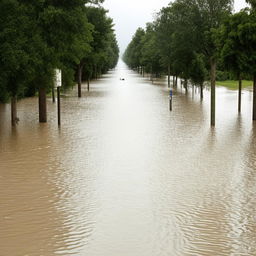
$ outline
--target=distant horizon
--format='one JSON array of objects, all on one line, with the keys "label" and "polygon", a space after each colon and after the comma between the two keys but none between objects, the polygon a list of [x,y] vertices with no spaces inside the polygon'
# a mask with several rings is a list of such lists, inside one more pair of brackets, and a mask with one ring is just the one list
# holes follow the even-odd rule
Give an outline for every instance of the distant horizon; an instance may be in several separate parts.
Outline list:
[{"label": "distant horizon", "polygon": [[[159,12],[161,8],[166,6],[173,1],[167,0],[151,0],[150,2],[141,0],[140,1],[130,0],[105,0],[103,7],[109,10],[109,15],[113,20],[115,30],[120,51],[120,55],[121,57],[132,38],[136,31],[140,27],[145,28],[146,23],[154,21],[154,15]],[[237,12],[244,8],[248,6],[244,0],[234,0],[234,11]]]}]

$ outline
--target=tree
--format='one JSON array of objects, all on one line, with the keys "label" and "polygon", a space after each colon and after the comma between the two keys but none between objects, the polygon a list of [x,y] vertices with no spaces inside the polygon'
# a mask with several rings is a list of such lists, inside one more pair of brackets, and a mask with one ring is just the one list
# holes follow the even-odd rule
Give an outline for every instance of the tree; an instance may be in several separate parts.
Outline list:
[{"label": "tree", "polygon": [[231,12],[233,5],[233,0],[195,0],[191,1],[185,0],[178,0],[174,3],[186,10],[186,12],[182,12],[184,20],[190,23],[185,22],[187,28],[183,31],[189,31],[190,29],[190,33],[197,40],[194,43],[194,48],[197,53],[201,53],[209,60],[210,66],[211,90],[211,125],[214,126],[215,124],[215,92],[216,70],[216,57],[217,47],[213,38],[213,31],[221,26],[223,21]]},{"label": "tree", "polygon": [[[53,86],[53,71],[56,67],[62,70],[64,87],[70,86],[73,82],[75,70],[74,66],[77,66],[83,58],[92,57],[99,66],[100,73],[117,64],[119,51],[116,39],[112,28],[113,24],[111,19],[106,17],[106,11],[99,6],[104,0],[86,0],[66,1],[46,0],[42,1],[32,0],[28,1],[14,0],[4,0],[0,2],[0,32],[0,83],[0,101],[6,101],[10,95],[12,106],[12,124],[15,125],[17,120],[16,103],[17,97],[25,95],[26,92],[35,92],[35,87],[39,92],[39,122],[47,122],[46,99],[46,94]],[[94,27],[87,19],[87,10],[93,10],[89,17],[94,20]],[[96,14],[100,12],[97,10],[101,10],[102,20],[97,19]],[[98,48],[91,44],[94,36],[94,43],[100,45]],[[93,55],[91,50],[95,50]]]},{"label": "tree", "polygon": [[[190,78],[193,80],[200,80],[201,85],[203,84],[201,80],[205,75],[205,60],[209,61],[211,84],[211,125],[215,126],[215,89],[216,71],[217,49],[214,38],[214,31],[220,27],[226,17],[230,15],[233,7],[233,0],[176,0],[167,7],[162,8],[155,21],[156,27],[156,36],[158,47],[162,63],[168,68],[168,76],[170,78],[170,70],[172,65],[173,71],[184,77],[186,81]],[[125,52],[125,60],[131,67],[139,63],[135,56],[140,56],[140,47],[144,48],[141,42],[136,40],[137,32]],[[197,62],[199,68],[194,76],[191,72],[191,68],[195,71]],[[168,78],[168,84],[170,84],[170,79]]]},{"label": "tree", "polygon": [[144,29],[140,28],[138,28],[136,32],[126,50],[123,57],[125,62],[129,65],[128,66],[134,69],[136,68],[138,69],[143,65],[142,60],[143,39],[145,35],[145,33]]},{"label": "tree", "polygon": [[88,91],[89,89],[89,79],[94,75],[96,79],[100,74],[105,72],[109,69],[114,67],[117,63],[119,56],[119,50],[116,38],[113,29],[113,20],[107,16],[107,10],[99,6],[88,6],[86,9],[86,14],[88,21],[92,26],[93,28],[91,32],[93,40],[89,44],[91,50],[82,55],[79,61],[77,73],[78,74],[79,96],[81,96],[81,85],[83,76],[83,72],[86,74],[88,82]]},{"label": "tree", "polygon": [[172,13],[172,7],[168,6],[169,7],[162,8],[160,12],[159,11],[158,16],[155,22],[156,24],[156,32],[157,36],[156,36],[162,64],[167,68],[168,82],[168,87],[170,87],[170,80],[172,59],[173,48],[172,41],[173,37],[172,36],[174,32],[175,27],[174,26],[174,21]]},{"label": "tree", "polygon": [[161,68],[160,58],[161,59],[160,53],[157,42],[157,36],[155,27],[155,23],[147,23],[145,34],[143,38],[142,39],[142,49],[141,54],[142,52],[141,60],[142,64],[145,68],[146,72],[153,74],[154,73],[158,73],[162,71]]},{"label": "tree", "polygon": [[189,77],[190,77],[193,83],[200,86],[200,94],[202,100],[203,98],[203,90],[204,82],[206,78],[207,74],[206,64],[205,63],[205,59],[204,55],[194,53],[194,56],[191,63],[190,69],[190,73]]},{"label": "tree", "polygon": [[216,40],[218,47],[220,51],[220,56],[225,68],[235,74],[239,81],[238,104],[238,112],[241,112],[241,101],[242,79],[242,74],[248,72],[248,64],[250,61],[250,56],[247,54],[248,50],[244,44],[244,39],[241,40],[240,34],[242,30],[242,28],[246,23],[250,22],[250,17],[247,10],[245,10],[240,12],[229,17],[223,24],[220,29],[216,31]]},{"label": "tree", "polygon": [[[255,40],[256,20],[256,1],[254,0],[247,0],[245,1],[251,5],[250,21],[249,21],[241,27],[240,36],[244,46],[246,47],[248,55],[249,53],[250,61],[248,62],[249,66],[249,69],[253,75],[253,120],[256,120],[256,83],[255,60],[255,55],[256,51],[255,46]],[[245,38],[241,37],[245,36]]]},{"label": "tree", "polygon": [[17,101],[17,96],[24,91],[26,84],[32,80],[35,74],[34,66],[40,61],[40,57],[38,53],[46,46],[38,33],[37,26],[33,14],[36,9],[30,9],[25,3],[23,4],[16,0],[3,0],[0,4],[0,46],[1,44],[0,53],[0,73],[4,83],[5,83],[5,89],[11,97],[11,115],[12,125],[15,126],[18,120],[16,103]]},{"label": "tree", "polygon": [[198,0],[197,4],[199,11],[202,16],[202,27],[201,36],[202,40],[201,42],[203,46],[202,49],[202,53],[209,59],[211,72],[210,71],[211,85],[211,125],[214,126],[215,124],[215,93],[216,71],[216,46],[213,39],[212,34],[215,29],[219,28],[223,21],[231,12],[233,5],[233,0]]},{"label": "tree", "polygon": [[40,122],[46,122],[46,92],[49,87],[47,81],[49,77],[53,80],[51,73],[54,68],[58,68],[63,70],[63,81],[67,86],[73,82],[74,71],[73,67],[74,63],[78,64],[81,57],[84,53],[89,51],[89,42],[92,40],[91,33],[92,26],[87,22],[85,11],[85,5],[86,1],[81,0],[77,1],[49,1],[51,0],[45,2],[43,8],[39,7],[40,17],[40,21],[38,25],[41,28],[42,36],[51,52],[51,58],[50,60],[51,68],[41,76],[42,83],[40,83],[39,92],[39,102],[42,102],[41,107],[39,111],[40,115],[39,116]]}]

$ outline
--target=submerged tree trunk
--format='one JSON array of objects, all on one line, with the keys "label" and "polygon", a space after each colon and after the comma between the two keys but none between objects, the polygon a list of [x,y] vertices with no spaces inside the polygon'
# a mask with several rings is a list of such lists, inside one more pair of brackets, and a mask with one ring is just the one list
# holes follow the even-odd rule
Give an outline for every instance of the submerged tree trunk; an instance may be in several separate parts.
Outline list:
[{"label": "submerged tree trunk", "polygon": [[170,64],[168,64],[168,88],[170,88]]},{"label": "submerged tree trunk", "polygon": [[203,98],[203,83],[201,83],[200,86],[200,97],[202,101]]},{"label": "submerged tree trunk", "polygon": [[52,85],[52,102],[55,103],[55,92],[54,85]]},{"label": "submerged tree trunk", "polygon": [[152,82],[153,84],[153,69],[151,65],[151,68],[150,79]]},{"label": "submerged tree trunk", "polygon": [[47,112],[46,95],[46,89],[44,88],[39,88],[39,122],[42,123],[46,123],[47,121]]},{"label": "submerged tree trunk", "polygon": [[253,120],[256,120],[256,74],[254,74],[253,83]]},{"label": "submerged tree trunk", "polygon": [[83,65],[79,64],[78,67],[78,75],[77,73],[78,77],[78,97],[80,98],[82,95],[82,91],[81,93],[82,89],[82,73]]},{"label": "submerged tree trunk", "polygon": [[215,126],[215,97],[216,99],[215,92],[216,75],[216,62],[214,58],[212,57],[211,57],[210,61],[211,71],[211,75],[210,73],[211,79],[211,126]]},{"label": "submerged tree trunk", "polygon": [[88,77],[87,82],[87,89],[89,92],[90,88],[90,77]]},{"label": "submerged tree trunk", "polygon": [[188,91],[188,80],[186,78],[184,81],[184,87],[186,91],[187,94]]},{"label": "submerged tree trunk", "polygon": [[241,110],[241,101],[242,87],[242,79],[240,75],[239,76],[239,84],[238,99],[238,111],[240,114]]},{"label": "submerged tree trunk", "polygon": [[17,99],[16,95],[14,96],[12,96],[11,101],[11,120],[12,126],[16,126],[17,122],[18,122],[17,113]]},{"label": "submerged tree trunk", "polygon": [[97,81],[98,78],[98,76],[97,71],[98,73],[97,69],[97,65],[95,65],[94,68],[94,76]]}]

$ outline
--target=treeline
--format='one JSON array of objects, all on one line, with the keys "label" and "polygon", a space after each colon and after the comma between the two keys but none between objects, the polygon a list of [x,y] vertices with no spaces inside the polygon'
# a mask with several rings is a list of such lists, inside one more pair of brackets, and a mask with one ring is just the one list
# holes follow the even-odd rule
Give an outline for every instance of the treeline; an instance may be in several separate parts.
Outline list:
[{"label": "treeline", "polygon": [[[203,97],[203,85],[206,80],[211,81],[211,125],[215,125],[215,88],[216,74],[228,74],[239,81],[239,91],[238,110],[241,111],[241,98],[242,78],[252,78],[254,83],[253,120],[256,120],[256,13],[256,5],[255,0],[247,0],[252,8],[246,8],[237,13],[233,14],[233,0],[177,0],[160,10],[153,22],[147,24],[146,29],[139,28],[127,48],[123,57],[128,66],[134,69],[138,68],[142,73],[147,72],[153,74],[164,74],[168,75],[168,86],[170,86],[170,76],[183,78],[186,88],[188,81],[201,87],[201,97]],[[177,80],[174,78],[174,87]]]},{"label": "treeline", "polygon": [[47,122],[46,99],[46,94],[51,91],[54,95],[54,69],[62,69],[62,83],[64,88],[68,88],[76,81],[78,84],[78,96],[81,97],[81,84],[82,80],[89,80],[93,78],[97,78],[108,70],[115,67],[118,60],[119,50],[113,27],[113,20],[107,16],[107,11],[101,6],[102,0],[18,0],[1,0],[0,5],[0,102],[4,103],[11,100],[12,118],[12,125],[15,125],[17,120],[16,102],[20,97],[32,96],[38,93],[39,99],[39,118],[40,122]]}]

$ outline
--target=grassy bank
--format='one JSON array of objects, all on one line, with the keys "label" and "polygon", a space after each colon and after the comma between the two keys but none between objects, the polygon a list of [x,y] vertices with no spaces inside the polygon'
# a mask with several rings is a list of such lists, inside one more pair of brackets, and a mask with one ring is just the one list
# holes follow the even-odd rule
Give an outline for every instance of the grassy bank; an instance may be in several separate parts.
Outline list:
[{"label": "grassy bank", "polygon": [[[229,89],[235,90],[238,89],[238,81],[232,80],[228,80],[224,81],[216,81],[216,85],[219,86],[223,86]],[[242,82],[242,86],[243,90],[245,88],[252,87],[253,83],[252,81],[244,80]]]}]

